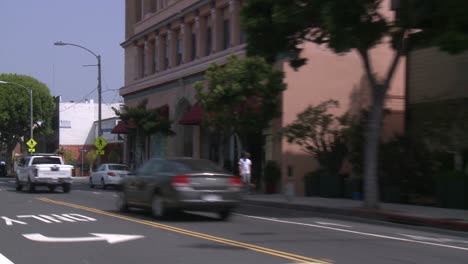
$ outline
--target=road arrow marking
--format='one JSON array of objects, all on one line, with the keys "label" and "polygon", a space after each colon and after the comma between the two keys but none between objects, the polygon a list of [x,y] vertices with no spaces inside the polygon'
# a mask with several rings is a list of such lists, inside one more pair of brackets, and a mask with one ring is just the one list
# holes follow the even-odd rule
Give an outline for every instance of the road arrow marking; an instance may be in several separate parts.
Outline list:
[{"label": "road arrow marking", "polygon": [[102,241],[106,241],[110,244],[113,244],[127,241],[132,240],[143,238],[145,236],[137,235],[132,235],[112,234],[94,233],[90,233],[94,237],[87,237],[67,238],[51,237],[47,237],[41,234],[37,233],[33,233],[29,234],[23,234],[23,236],[31,240],[41,242],[81,242]]},{"label": "road arrow marking", "polygon": [[0,264],[14,264],[14,263],[10,261],[10,260],[0,253]]}]

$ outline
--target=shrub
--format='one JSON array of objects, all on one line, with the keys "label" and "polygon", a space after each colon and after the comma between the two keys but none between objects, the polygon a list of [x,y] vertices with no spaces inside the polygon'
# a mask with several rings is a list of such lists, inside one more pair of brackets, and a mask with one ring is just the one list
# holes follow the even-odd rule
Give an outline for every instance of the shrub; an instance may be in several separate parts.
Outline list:
[{"label": "shrub", "polygon": [[277,183],[281,178],[281,170],[279,165],[276,161],[270,160],[266,162],[266,165],[264,171],[264,175],[265,183],[268,184],[272,184],[276,185]]}]

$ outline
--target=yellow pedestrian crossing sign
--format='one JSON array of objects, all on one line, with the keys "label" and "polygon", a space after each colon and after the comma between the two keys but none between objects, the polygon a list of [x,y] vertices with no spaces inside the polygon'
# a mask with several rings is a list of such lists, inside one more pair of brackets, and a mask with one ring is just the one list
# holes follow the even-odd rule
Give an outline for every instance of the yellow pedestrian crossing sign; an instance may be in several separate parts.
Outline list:
[{"label": "yellow pedestrian crossing sign", "polygon": [[26,142],[27,146],[31,149],[33,149],[37,144],[37,143],[32,137],[30,140]]},{"label": "yellow pedestrian crossing sign", "polygon": [[99,155],[104,155],[105,151],[103,150],[99,150],[99,149],[95,152]]},{"label": "yellow pedestrian crossing sign", "polygon": [[103,150],[107,144],[107,141],[101,136],[99,136],[94,142],[94,144],[98,150]]},{"label": "yellow pedestrian crossing sign", "polygon": [[30,148],[29,147],[28,152],[33,153],[35,152],[35,148]]}]

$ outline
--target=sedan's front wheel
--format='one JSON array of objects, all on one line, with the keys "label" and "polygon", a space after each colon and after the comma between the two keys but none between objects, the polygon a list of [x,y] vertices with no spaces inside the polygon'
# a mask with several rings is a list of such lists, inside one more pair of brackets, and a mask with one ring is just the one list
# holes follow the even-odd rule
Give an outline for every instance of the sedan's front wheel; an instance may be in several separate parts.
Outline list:
[{"label": "sedan's front wheel", "polygon": [[162,196],[158,194],[155,194],[152,199],[152,208],[151,206],[153,216],[157,217],[158,218],[165,218],[167,215],[167,209],[164,204]]}]

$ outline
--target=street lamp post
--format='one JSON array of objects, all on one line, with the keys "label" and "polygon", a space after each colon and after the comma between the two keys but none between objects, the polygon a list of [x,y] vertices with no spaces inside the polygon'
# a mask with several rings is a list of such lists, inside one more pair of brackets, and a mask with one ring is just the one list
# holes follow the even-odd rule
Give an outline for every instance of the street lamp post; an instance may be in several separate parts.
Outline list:
[{"label": "street lamp post", "polygon": [[25,89],[29,91],[30,101],[30,139],[33,139],[33,103],[32,88],[26,87],[20,84],[13,82],[5,81],[1,81],[0,79],[0,84],[11,84],[16,85]]},{"label": "street lamp post", "polygon": [[[83,49],[87,51],[96,57],[97,61],[98,73],[98,136],[102,136],[102,128],[101,124],[102,116],[102,111],[101,106],[102,108],[101,98],[102,94],[101,83],[101,56],[86,48],[82,46],[75,44],[71,43],[67,43],[60,41],[54,43],[54,45],[59,46],[74,46]],[[98,154],[97,161],[97,165],[100,165],[101,156],[99,155]]]}]

